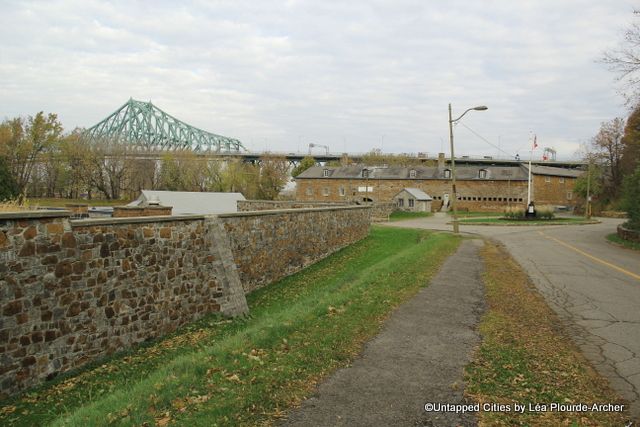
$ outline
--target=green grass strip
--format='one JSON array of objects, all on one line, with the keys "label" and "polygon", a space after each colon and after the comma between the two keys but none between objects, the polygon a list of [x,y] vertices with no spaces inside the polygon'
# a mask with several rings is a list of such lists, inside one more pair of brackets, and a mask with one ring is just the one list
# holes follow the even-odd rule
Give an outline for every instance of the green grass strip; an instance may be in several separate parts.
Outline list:
[{"label": "green grass strip", "polygon": [[640,251],[640,243],[626,240],[621,238],[616,234],[618,233],[614,233],[606,236],[606,239],[616,244],[621,245],[629,249]]},{"label": "green grass strip", "polygon": [[488,308],[481,321],[479,329],[482,336],[482,342],[476,352],[474,359],[465,369],[467,387],[464,393],[472,400],[479,403],[495,403],[509,405],[513,408],[515,403],[527,406],[525,412],[481,411],[478,415],[479,424],[490,426],[534,426],[545,427],[568,426],[607,426],[626,425],[628,414],[615,412],[571,412],[531,410],[529,405],[558,403],[567,404],[622,403],[621,399],[609,386],[606,380],[594,370],[567,334],[560,321],[530,281],[527,275],[503,248],[488,242],[482,252],[486,269],[484,275]]},{"label": "green grass strip", "polygon": [[399,221],[403,220],[420,218],[424,218],[432,216],[432,212],[421,212],[399,211],[395,211],[390,214],[389,219],[391,221]]},{"label": "green grass strip", "polygon": [[310,393],[317,382],[336,369],[347,364],[359,353],[364,342],[376,334],[387,314],[426,285],[443,260],[455,250],[460,240],[447,234],[401,229],[373,228],[370,237],[337,253],[301,272],[248,295],[251,317],[231,321],[210,317],[194,324],[163,340],[59,381],[54,385],[36,390],[6,406],[14,408],[9,414],[0,414],[0,423],[8,425],[41,425],[74,426],[97,425],[253,425],[275,419]]}]

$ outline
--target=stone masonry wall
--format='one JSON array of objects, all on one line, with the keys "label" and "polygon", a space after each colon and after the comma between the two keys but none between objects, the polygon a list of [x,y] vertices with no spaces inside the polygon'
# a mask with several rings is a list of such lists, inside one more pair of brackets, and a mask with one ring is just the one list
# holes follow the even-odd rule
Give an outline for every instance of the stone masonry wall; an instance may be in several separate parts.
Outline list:
[{"label": "stone masonry wall", "polygon": [[552,205],[575,206],[577,202],[577,196],[574,192],[576,178],[570,177],[544,176],[542,175],[534,175],[532,180],[533,194],[533,199],[538,206],[545,205]]},{"label": "stone masonry wall", "polygon": [[345,202],[309,202],[291,201],[251,200],[239,200],[237,203],[237,208],[238,212],[269,210],[288,209],[316,208],[323,207],[334,207],[349,204]]},{"label": "stone masonry wall", "polygon": [[12,394],[58,374],[132,345],[167,333],[208,313],[218,311],[231,315],[248,312],[246,303],[227,243],[217,220],[197,216],[144,219],[134,218],[71,221],[57,214],[35,213],[0,214],[0,394]]},{"label": "stone masonry wall", "polygon": [[627,228],[626,228],[623,223],[622,225],[618,225],[617,230],[617,235],[621,238],[625,240],[633,242],[640,243],[640,231]]},{"label": "stone masonry wall", "polygon": [[247,313],[245,293],[293,273],[366,236],[369,230],[371,208],[365,207],[337,207],[240,213],[215,216],[185,216],[138,218],[113,218],[70,221],[65,213],[55,212],[0,213],[0,397],[16,393],[56,375],[136,344],[165,334],[208,313],[219,311],[226,315]]},{"label": "stone masonry wall", "polygon": [[371,208],[365,206],[343,207],[250,212],[218,215],[228,234],[232,251],[235,259],[242,284],[246,293],[291,274],[368,235],[371,217]]},{"label": "stone masonry wall", "polygon": [[[320,178],[316,179],[296,179],[296,200],[306,202],[346,202],[361,201],[365,196],[375,203],[386,203],[391,202],[394,196],[404,188],[411,187],[420,189],[433,197],[432,210],[438,210],[444,197],[451,194],[451,180],[397,179],[347,179]],[[518,204],[526,205],[527,181],[475,180],[461,180],[457,182],[458,206],[477,211],[500,211],[510,205]],[[360,191],[367,188],[366,192]]]}]

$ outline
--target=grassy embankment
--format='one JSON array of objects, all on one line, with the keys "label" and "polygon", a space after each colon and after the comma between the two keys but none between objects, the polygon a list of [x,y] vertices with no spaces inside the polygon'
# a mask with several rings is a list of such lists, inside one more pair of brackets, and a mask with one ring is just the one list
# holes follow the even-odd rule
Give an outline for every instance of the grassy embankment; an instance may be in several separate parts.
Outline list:
[{"label": "grassy embankment", "polygon": [[28,393],[21,398],[1,403],[0,424],[7,426],[61,425],[68,426],[129,425],[134,426],[199,425],[206,426],[267,424],[281,416],[286,409],[297,404],[313,391],[315,384],[335,369],[348,364],[361,350],[363,343],[379,332],[381,323],[393,309],[426,285],[439,266],[458,247],[459,239],[448,234],[404,229],[374,227],[369,237],[288,278],[248,295],[251,314],[247,319],[225,320],[212,315],[160,341],[119,356]]},{"label": "grassy embankment", "polygon": [[640,243],[630,241],[626,240],[623,239],[618,236],[617,233],[613,233],[606,236],[607,240],[608,240],[616,244],[621,245],[629,249],[640,251]]},{"label": "grassy embankment", "polygon": [[[480,325],[482,343],[476,353],[475,359],[466,369],[467,393],[472,400],[482,403],[526,404],[573,403],[618,403],[622,401],[609,387],[604,379],[596,373],[564,331],[555,313],[549,308],[530,282],[527,276],[505,250],[489,242],[482,251],[486,266],[485,278],[488,309]],[[620,426],[625,425],[626,415],[615,412],[532,412],[528,410],[523,414],[496,412],[481,412],[478,416],[481,425],[492,426]]]}]

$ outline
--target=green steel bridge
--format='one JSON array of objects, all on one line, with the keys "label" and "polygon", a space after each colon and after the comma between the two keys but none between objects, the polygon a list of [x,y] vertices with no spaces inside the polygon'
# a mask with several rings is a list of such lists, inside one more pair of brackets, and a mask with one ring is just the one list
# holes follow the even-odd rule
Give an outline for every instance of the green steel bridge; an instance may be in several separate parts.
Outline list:
[{"label": "green steel bridge", "polygon": [[[311,144],[309,153],[294,152],[266,153],[247,150],[239,140],[215,134],[189,125],[166,113],[151,103],[129,99],[126,103],[102,121],[87,129],[83,135],[84,140],[90,143],[103,143],[123,145],[136,149],[135,157],[160,160],[166,151],[188,150],[207,158],[240,158],[246,162],[259,162],[264,155],[274,155],[286,158],[293,165],[297,165],[305,156],[312,156],[319,164],[340,160],[345,154],[353,161],[360,161],[365,153],[330,153],[329,147]],[[456,158],[456,162],[461,164],[508,165],[517,165],[527,162],[516,159],[496,159],[486,156],[482,158],[471,158],[464,156]],[[584,161],[533,161],[534,164],[573,168],[584,166]],[[420,152],[416,157],[423,162],[434,161],[438,158]],[[327,148],[325,153],[311,153],[311,147],[316,146]]]},{"label": "green steel bridge", "polygon": [[164,112],[150,102],[137,101],[131,98],[122,106],[103,120],[85,131],[83,136],[85,140],[91,143],[100,142],[122,144],[145,151],[158,151],[191,150],[195,152],[222,153],[239,153],[247,150],[239,140],[219,135],[191,126]]}]

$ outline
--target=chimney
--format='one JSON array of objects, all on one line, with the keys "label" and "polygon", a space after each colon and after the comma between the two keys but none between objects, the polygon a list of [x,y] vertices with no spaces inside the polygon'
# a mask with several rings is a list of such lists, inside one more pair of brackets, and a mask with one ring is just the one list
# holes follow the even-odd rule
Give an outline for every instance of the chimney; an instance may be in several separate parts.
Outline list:
[{"label": "chimney", "polygon": [[438,169],[442,170],[443,169],[445,168],[445,154],[443,153],[438,153]]}]

